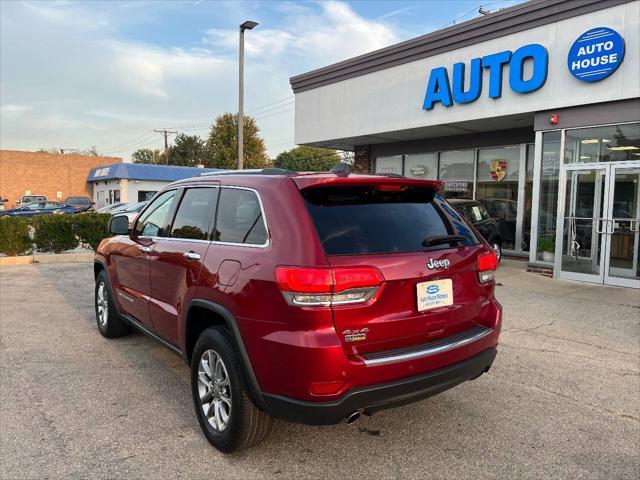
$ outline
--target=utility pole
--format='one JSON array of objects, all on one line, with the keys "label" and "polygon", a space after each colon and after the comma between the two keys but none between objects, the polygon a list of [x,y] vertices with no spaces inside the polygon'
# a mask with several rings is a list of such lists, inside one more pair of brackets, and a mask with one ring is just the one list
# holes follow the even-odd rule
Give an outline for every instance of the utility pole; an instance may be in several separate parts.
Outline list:
[{"label": "utility pole", "polygon": [[244,111],[243,113],[244,93],[244,31],[252,29],[259,24],[253,21],[247,20],[240,25],[239,48],[239,98],[238,121],[238,169],[242,171],[244,160],[243,143]]},{"label": "utility pole", "polygon": [[164,145],[165,159],[167,166],[168,164],[168,136],[171,134],[176,134],[179,132],[175,131],[170,131],[165,128],[165,129],[158,130],[154,129],[154,132],[160,133],[163,135],[164,139]]}]

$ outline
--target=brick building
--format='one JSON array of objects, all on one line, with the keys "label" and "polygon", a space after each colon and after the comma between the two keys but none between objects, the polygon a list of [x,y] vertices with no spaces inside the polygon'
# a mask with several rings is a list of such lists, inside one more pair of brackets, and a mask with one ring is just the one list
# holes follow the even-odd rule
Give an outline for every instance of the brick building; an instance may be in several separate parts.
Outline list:
[{"label": "brick building", "polygon": [[89,172],[97,166],[122,162],[121,158],[113,157],[57,154],[53,153],[0,150],[0,196],[9,200],[8,206],[14,206],[21,196],[27,194],[41,194],[52,200],[62,200],[69,196],[82,196],[93,197],[92,186],[87,180]]}]

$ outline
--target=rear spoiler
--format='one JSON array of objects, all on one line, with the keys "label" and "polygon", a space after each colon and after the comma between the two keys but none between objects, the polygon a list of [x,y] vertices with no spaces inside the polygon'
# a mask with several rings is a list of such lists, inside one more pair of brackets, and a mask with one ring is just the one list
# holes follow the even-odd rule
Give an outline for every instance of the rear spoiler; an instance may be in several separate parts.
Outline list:
[{"label": "rear spoiler", "polygon": [[373,186],[377,187],[385,185],[394,186],[398,187],[403,186],[418,188],[427,188],[440,191],[442,187],[442,182],[434,180],[422,180],[403,177],[390,177],[369,175],[355,176],[333,176],[315,177],[295,176],[291,177],[292,180],[300,190],[311,188],[350,186]]}]

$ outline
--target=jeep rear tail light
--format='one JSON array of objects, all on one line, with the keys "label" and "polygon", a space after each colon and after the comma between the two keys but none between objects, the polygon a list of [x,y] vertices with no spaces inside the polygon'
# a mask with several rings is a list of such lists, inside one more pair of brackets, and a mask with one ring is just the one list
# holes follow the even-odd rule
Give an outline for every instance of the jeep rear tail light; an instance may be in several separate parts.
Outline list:
[{"label": "jeep rear tail light", "polygon": [[478,278],[480,283],[487,283],[493,281],[495,277],[494,273],[498,266],[498,259],[494,251],[487,251],[479,254],[478,257]]},{"label": "jeep rear tail light", "polygon": [[325,306],[364,303],[372,299],[384,281],[384,277],[376,267],[307,268],[302,267],[280,266],[276,268],[276,279],[279,287],[289,304],[299,306]]}]

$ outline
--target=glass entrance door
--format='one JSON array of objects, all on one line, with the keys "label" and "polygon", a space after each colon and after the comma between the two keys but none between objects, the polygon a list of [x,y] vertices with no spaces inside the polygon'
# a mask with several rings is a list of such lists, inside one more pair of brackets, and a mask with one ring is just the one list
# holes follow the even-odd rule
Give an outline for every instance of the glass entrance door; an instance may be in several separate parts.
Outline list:
[{"label": "glass entrance door", "polygon": [[627,162],[612,164],[568,165],[563,167],[564,171],[561,196],[561,208],[559,212],[557,230],[555,267],[559,278],[640,288],[639,258],[640,254],[640,162]]},{"label": "glass entrance door", "polygon": [[640,205],[639,196],[640,174],[640,166],[634,168],[619,165],[610,167],[610,190],[605,229],[609,246],[606,257],[604,282],[608,284],[631,287],[640,288],[640,272],[639,267],[640,245]]},{"label": "glass entrance door", "polygon": [[603,262],[604,264],[603,250],[606,239],[602,230],[604,209],[606,201],[607,173],[607,167],[601,165],[587,168],[572,166],[566,168],[565,180],[564,211],[559,217],[558,235],[562,231],[560,241],[561,249],[556,241],[556,252],[561,252],[559,258],[556,258],[556,268],[559,268],[561,278],[602,283]]}]

